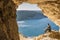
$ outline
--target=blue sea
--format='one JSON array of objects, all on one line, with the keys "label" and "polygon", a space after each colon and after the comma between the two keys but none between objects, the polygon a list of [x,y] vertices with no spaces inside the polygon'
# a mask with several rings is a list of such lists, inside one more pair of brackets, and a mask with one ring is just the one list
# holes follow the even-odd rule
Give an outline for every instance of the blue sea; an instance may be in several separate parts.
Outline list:
[{"label": "blue sea", "polygon": [[40,35],[45,33],[45,31],[44,33],[45,29],[48,25],[48,22],[51,26],[51,29],[54,30],[58,31],[59,29],[60,28],[49,19],[47,18],[41,18],[43,19],[39,19],[29,20],[17,21],[19,30],[19,34],[20,33],[27,37],[32,37]]}]

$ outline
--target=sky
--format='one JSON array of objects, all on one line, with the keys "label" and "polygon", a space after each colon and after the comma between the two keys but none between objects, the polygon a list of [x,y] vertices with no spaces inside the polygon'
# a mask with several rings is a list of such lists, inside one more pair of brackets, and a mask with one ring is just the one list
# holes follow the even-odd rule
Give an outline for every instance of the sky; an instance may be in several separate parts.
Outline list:
[{"label": "sky", "polygon": [[23,2],[23,3],[18,6],[17,10],[41,10],[38,6],[37,4],[32,4]]}]

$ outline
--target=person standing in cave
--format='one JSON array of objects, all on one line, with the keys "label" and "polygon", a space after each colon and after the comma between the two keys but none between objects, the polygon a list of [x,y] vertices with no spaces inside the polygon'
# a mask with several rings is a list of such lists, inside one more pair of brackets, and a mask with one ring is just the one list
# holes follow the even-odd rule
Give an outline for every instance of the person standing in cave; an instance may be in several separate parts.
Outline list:
[{"label": "person standing in cave", "polygon": [[47,32],[51,32],[51,27],[49,23],[48,22],[48,26],[45,30],[45,34]]}]

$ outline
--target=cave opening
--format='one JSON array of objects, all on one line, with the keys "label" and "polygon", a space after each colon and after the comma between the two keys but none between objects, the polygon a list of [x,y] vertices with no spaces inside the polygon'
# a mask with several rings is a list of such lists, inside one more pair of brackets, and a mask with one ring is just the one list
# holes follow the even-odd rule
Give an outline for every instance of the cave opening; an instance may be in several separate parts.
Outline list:
[{"label": "cave opening", "polygon": [[44,29],[48,26],[48,22],[51,26],[51,29],[54,30],[58,31],[59,28],[56,26],[58,25],[56,25],[49,19],[47,19],[49,18],[44,15],[43,14],[43,13],[40,8],[39,8],[37,4],[31,4],[26,2],[22,2],[24,3],[20,4],[16,10],[18,11],[16,11],[17,19],[16,18],[18,26],[19,30],[18,28],[19,33],[20,33],[26,37],[32,37],[37,36],[45,33],[44,32],[45,30]]}]

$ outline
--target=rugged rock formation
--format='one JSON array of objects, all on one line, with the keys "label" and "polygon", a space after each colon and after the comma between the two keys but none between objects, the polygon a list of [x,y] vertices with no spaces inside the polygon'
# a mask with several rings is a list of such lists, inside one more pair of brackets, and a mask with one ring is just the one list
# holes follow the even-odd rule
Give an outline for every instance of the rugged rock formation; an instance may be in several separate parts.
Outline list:
[{"label": "rugged rock formation", "polygon": [[19,40],[18,29],[16,21],[16,8],[14,7],[16,7],[15,3],[11,0],[0,0],[0,40]]},{"label": "rugged rock formation", "polygon": [[44,15],[48,16],[48,18],[49,18],[59,26],[60,26],[60,11],[59,13],[60,9],[60,0],[0,0],[0,40],[19,40],[18,31],[18,29],[16,21],[16,7],[23,2],[27,2],[31,3],[38,4],[38,5],[42,10],[44,13]]},{"label": "rugged rock formation", "polygon": [[51,0],[53,1],[48,0],[50,1],[45,1],[41,3],[38,3],[38,5],[42,10],[44,12],[44,16],[45,15],[49,18],[55,23],[59,26],[60,26],[60,11],[59,13],[60,9],[60,5],[59,7],[60,3],[59,0]]},{"label": "rugged rock formation", "polygon": [[58,32],[54,31],[50,32],[37,36],[39,37],[34,38],[34,40],[60,40],[60,34]]}]

